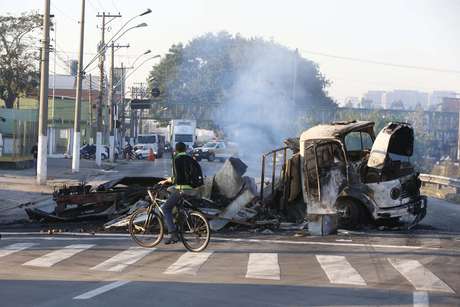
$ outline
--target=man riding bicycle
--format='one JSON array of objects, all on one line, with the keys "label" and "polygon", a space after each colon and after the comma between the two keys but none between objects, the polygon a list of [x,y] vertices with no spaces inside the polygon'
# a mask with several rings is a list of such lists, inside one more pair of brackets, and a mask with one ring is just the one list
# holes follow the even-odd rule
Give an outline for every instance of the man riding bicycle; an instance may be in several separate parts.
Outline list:
[{"label": "man riding bicycle", "polygon": [[170,194],[168,199],[161,207],[164,214],[164,219],[170,236],[165,239],[164,243],[167,244],[175,243],[179,240],[177,232],[177,228],[173,220],[172,210],[177,205],[180,200],[182,193],[192,196],[199,196],[197,191],[193,189],[202,185],[203,185],[203,179],[201,167],[198,162],[185,153],[187,148],[185,144],[179,141],[175,146],[175,151],[176,153],[173,158],[173,177],[159,182],[160,184],[167,185],[173,184],[167,190]]}]

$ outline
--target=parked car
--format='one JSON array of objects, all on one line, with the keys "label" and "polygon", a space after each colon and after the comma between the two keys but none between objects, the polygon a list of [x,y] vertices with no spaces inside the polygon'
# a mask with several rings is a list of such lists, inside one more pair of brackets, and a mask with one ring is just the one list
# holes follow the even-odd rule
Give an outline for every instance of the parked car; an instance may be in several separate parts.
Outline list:
[{"label": "parked car", "polygon": [[193,156],[197,161],[201,161],[202,159],[206,159],[211,162],[212,161],[217,160],[222,162],[229,158],[238,156],[238,152],[236,144],[230,142],[220,141],[215,141],[213,142],[209,142],[205,144],[201,147],[194,148],[192,152]]}]

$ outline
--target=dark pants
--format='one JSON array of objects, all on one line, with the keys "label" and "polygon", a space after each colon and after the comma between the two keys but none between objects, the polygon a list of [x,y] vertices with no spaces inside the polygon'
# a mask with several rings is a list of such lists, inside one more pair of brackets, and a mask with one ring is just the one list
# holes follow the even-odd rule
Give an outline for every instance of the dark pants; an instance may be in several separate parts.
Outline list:
[{"label": "dark pants", "polygon": [[197,192],[193,190],[178,190],[173,186],[166,189],[170,194],[168,200],[161,206],[164,216],[164,220],[169,234],[178,230],[174,222],[173,217],[172,211],[175,206],[179,203],[181,196],[181,192],[188,195],[198,196]]}]

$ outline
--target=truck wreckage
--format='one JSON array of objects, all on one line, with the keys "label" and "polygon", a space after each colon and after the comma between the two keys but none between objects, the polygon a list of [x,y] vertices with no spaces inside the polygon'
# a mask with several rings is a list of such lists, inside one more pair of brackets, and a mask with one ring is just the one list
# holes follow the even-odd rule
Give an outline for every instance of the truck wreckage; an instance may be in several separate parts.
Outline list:
[{"label": "truck wreckage", "polygon": [[[397,224],[409,228],[415,225],[425,216],[427,203],[425,196],[420,195],[421,182],[409,159],[413,152],[414,135],[411,126],[405,123],[389,123],[375,138],[373,121],[350,121],[315,126],[303,132],[299,138],[292,138],[285,141],[286,146],[263,155],[261,181],[244,175],[248,167],[238,158],[229,158],[214,176],[205,178],[205,184],[198,188],[202,198],[195,204],[209,217],[212,231],[219,231],[229,223],[255,227],[302,229],[308,223],[309,234],[324,235],[336,232],[338,228],[354,229],[368,223]],[[103,225],[106,229],[126,227],[132,213],[138,208],[147,205],[147,190],[164,178],[153,177],[125,177],[107,182],[94,188],[88,185],[66,186],[54,192],[55,209],[50,211],[27,207],[26,211],[30,219],[47,223],[96,218],[112,219]],[[271,166],[271,178],[266,180],[266,166]]]},{"label": "truck wreckage", "polygon": [[[283,152],[283,174],[280,181],[272,186],[272,198],[282,211],[299,204],[306,204],[306,216],[309,223],[310,234],[324,235],[334,233],[338,227],[352,229],[371,222],[389,225],[401,225],[407,228],[413,227],[426,215],[427,199],[420,194],[421,181],[410,160],[413,153],[414,133],[410,124],[393,122],[384,127],[375,138],[374,123],[369,121],[349,121],[315,126],[302,133],[299,139],[286,139],[286,147],[271,152],[275,165],[278,153]],[[291,151],[291,157],[287,159],[287,150]],[[262,188],[260,198],[264,199]],[[267,154],[263,160],[264,164]]]}]

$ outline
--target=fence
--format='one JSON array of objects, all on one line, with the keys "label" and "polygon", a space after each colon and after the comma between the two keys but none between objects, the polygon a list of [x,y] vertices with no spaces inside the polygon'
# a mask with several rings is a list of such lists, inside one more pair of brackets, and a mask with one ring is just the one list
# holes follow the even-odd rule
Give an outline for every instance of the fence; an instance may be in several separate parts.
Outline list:
[{"label": "fence", "polygon": [[38,126],[37,117],[37,110],[4,109],[0,109],[0,133],[1,137],[0,142],[0,157],[4,160],[19,160],[27,158],[31,156],[30,152],[32,147],[36,143],[37,137],[37,124]]},{"label": "fence", "polygon": [[422,182],[422,191],[427,195],[443,199],[450,201],[460,203],[460,179],[451,178],[442,176],[426,174],[420,174],[420,178]]}]

